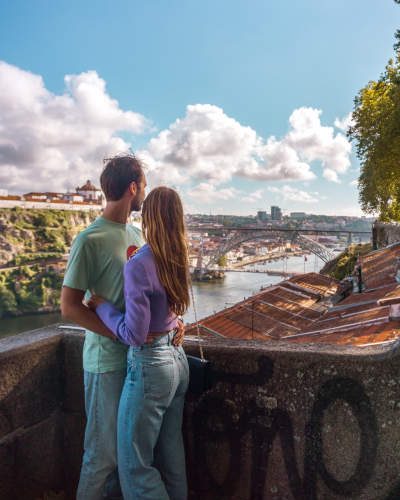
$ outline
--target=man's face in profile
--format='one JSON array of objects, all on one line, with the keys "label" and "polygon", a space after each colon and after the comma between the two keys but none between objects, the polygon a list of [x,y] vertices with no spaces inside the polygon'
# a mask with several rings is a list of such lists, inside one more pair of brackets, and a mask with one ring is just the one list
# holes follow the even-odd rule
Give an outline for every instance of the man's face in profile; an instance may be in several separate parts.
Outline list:
[{"label": "man's face in profile", "polygon": [[131,205],[131,211],[140,211],[141,209],[142,204],[146,196],[145,191],[147,184],[146,178],[144,174],[143,177],[141,181],[137,186],[137,191],[135,196],[132,200]]}]

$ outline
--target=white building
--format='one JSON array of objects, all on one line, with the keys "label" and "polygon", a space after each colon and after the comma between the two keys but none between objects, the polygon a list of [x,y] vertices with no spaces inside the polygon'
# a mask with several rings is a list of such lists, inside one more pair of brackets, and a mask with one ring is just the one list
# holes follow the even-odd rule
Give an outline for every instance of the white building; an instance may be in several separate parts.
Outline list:
[{"label": "white building", "polygon": [[78,186],[76,189],[76,193],[80,195],[82,195],[85,200],[98,201],[99,201],[102,196],[101,191],[101,190],[97,188],[90,183],[89,179],[85,185],[79,188]]},{"label": "white building", "polygon": [[303,212],[293,212],[291,213],[290,214],[290,218],[296,219],[299,218],[303,218],[307,216],[307,214]]},{"label": "white building", "polygon": [[69,201],[76,202],[83,202],[84,200],[84,196],[80,194],[68,192],[64,194],[62,199],[69,202]]}]

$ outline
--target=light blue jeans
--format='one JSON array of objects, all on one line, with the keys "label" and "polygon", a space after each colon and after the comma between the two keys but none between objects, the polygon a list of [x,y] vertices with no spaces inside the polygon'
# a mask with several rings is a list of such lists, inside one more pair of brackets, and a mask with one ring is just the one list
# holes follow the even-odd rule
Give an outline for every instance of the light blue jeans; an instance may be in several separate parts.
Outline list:
[{"label": "light blue jeans", "polygon": [[182,425],[184,402],[189,380],[189,370],[186,356],[182,347],[176,348],[172,343],[174,331],[140,347],[130,347],[128,354],[128,371],[120,402],[118,422],[118,468],[124,500],[187,500],[187,487],[184,448],[182,433]]},{"label": "light blue jeans", "polygon": [[126,369],[99,374],[84,371],[85,401],[85,406],[87,418],[84,446],[85,451],[77,495],[77,500],[94,500],[122,498],[117,468],[117,428],[119,403],[126,376]]}]

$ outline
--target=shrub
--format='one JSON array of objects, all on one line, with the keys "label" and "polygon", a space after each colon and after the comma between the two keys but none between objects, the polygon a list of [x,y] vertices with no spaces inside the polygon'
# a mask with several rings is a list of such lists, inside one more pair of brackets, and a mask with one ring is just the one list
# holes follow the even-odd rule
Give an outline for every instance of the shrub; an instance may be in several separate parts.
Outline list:
[{"label": "shrub", "polygon": [[0,284],[0,318],[4,316],[14,314],[17,310],[17,303],[14,295],[11,291],[6,289],[6,287],[2,284]]},{"label": "shrub", "polygon": [[34,293],[21,289],[18,294],[18,298],[19,310],[23,311],[34,312],[38,310],[43,304],[43,299],[39,297]]}]

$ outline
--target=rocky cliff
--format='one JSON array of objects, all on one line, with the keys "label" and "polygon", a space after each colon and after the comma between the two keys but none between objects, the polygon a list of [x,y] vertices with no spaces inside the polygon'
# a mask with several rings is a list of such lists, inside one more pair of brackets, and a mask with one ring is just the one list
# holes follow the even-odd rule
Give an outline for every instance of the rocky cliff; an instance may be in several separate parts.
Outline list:
[{"label": "rocky cliff", "polygon": [[0,209],[0,266],[12,261],[18,255],[24,254],[28,255],[34,253],[59,252],[63,253],[71,245],[74,238],[79,232],[88,226],[100,215],[94,212],[87,212],[44,210],[22,210],[17,207],[13,209]]}]

